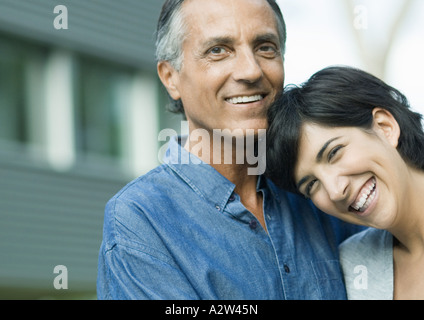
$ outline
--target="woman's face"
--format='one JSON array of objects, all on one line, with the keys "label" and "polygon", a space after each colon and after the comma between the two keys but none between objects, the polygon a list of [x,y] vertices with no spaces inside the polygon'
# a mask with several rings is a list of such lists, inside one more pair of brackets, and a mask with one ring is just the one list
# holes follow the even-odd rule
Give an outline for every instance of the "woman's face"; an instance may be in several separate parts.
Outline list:
[{"label": "woman's face", "polygon": [[318,208],[327,213],[352,223],[383,229],[387,229],[396,223],[399,218],[399,208],[406,208],[404,201],[408,183],[408,168],[396,149],[399,136],[399,127],[391,114],[382,109],[374,109],[374,125],[369,131],[355,127],[338,127],[332,128],[310,123],[306,123],[302,126],[298,160],[295,169],[295,178],[299,191],[313,201]]}]

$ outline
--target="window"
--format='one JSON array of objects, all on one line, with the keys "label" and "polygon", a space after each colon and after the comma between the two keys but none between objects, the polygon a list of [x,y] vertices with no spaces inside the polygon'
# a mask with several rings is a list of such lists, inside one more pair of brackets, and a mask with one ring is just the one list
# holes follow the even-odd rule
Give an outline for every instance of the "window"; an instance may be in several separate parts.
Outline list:
[{"label": "window", "polygon": [[8,37],[0,33],[0,152],[23,152],[57,170],[64,171],[73,169],[90,171],[94,168],[100,172],[112,169],[119,174],[140,175],[158,164],[158,143],[157,136],[161,117],[165,117],[158,110],[159,98],[163,97],[158,91],[159,84],[155,73],[117,63],[110,60],[104,60],[62,48],[33,44],[17,37]]},{"label": "window", "polygon": [[127,103],[125,91],[126,87],[125,85],[130,73],[124,69],[114,65],[87,58],[82,58],[79,60],[78,75],[76,78],[76,107],[75,111],[76,139],[76,148],[79,153],[88,154],[99,156],[119,158],[122,154],[122,149],[121,147],[125,123],[123,119],[125,115]]},{"label": "window", "polygon": [[25,115],[25,102],[24,87],[25,83],[24,76],[25,54],[25,46],[6,38],[0,36],[0,139],[10,141],[25,142],[27,139],[27,135]]},{"label": "window", "polygon": [[44,107],[45,103],[44,70],[46,61],[48,54],[48,49],[23,40],[0,34],[0,141],[5,142],[9,145],[33,145],[42,146],[44,142]]}]

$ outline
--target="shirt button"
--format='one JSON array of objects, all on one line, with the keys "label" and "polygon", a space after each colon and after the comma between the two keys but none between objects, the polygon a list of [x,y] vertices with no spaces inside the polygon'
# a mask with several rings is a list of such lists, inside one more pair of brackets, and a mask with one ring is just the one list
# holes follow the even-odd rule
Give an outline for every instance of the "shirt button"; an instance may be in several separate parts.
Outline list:
[{"label": "shirt button", "polygon": [[257,221],[255,220],[251,220],[249,224],[249,227],[253,230],[255,230],[257,227]]},{"label": "shirt button", "polygon": [[285,263],[284,268],[284,269],[286,273],[290,273],[290,269]]},{"label": "shirt button", "polygon": [[231,202],[235,201],[236,198],[234,194],[231,194],[230,198],[229,199],[230,203]]},{"label": "shirt button", "polygon": [[215,205],[215,208],[219,211],[221,211],[221,209],[219,205]]}]

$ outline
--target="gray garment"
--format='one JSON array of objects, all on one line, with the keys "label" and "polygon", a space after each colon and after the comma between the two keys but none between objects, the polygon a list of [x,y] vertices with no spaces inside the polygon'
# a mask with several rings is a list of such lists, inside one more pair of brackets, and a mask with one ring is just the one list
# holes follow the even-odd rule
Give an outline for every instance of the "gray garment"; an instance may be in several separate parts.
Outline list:
[{"label": "gray garment", "polygon": [[347,239],[339,246],[340,256],[340,260],[346,284],[347,294],[349,300],[393,300],[394,283],[393,262],[393,236],[387,231],[370,228]]}]

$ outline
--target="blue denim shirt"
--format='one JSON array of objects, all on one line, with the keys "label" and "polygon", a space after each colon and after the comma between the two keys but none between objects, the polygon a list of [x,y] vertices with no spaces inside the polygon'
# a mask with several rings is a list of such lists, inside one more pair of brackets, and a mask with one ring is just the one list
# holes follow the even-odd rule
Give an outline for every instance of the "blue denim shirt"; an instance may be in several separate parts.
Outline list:
[{"label": "blue denim shirt", "polygon": [[176,141],[171,139],[166,163],[128,184],[108,202],[105,212],[103,241],[100,248],[97,285],[98,299],[161,299],[172,300],[195,299],[219,300],[306,299],[346,299],[346,294],[338,258],[337,246],[345,238],[358,231],[358,227],[346,224],[320,212],[303,198],[280,190],[264,177],[259,177],[257,190],[263,193],[264,211],[268,234],[262,227],[253,214],[247,211],[234,191],[235,186],[212,167],[196,158],[196,164],[185,161],[189,155]]}]

